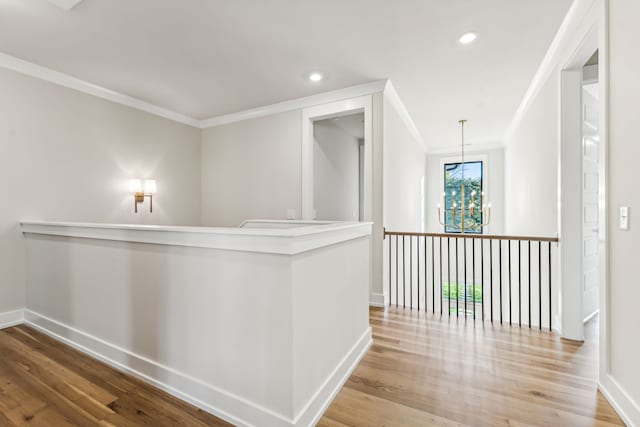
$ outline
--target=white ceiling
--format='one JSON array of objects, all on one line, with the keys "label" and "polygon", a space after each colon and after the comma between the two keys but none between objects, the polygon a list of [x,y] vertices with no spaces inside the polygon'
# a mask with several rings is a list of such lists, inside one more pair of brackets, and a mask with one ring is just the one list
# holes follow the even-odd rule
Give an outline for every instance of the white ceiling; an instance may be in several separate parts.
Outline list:
[{"label": "white ceiling", "polygon": [[[429,147],[434,148],[458,143],[457,119],[468,118],[468,142],[475,144],[499,142],[572,0],[315,0],[86,0],[67,12],[44,0],[0,0],[0,51],[198,119],[203,119],[389,77]],[[466,31],[476,31],[480,37],[470,46],[459,45],[456,39]],[[326,74],[326,79],[317,85],[309,82],[306,75],[313,70]]]}]

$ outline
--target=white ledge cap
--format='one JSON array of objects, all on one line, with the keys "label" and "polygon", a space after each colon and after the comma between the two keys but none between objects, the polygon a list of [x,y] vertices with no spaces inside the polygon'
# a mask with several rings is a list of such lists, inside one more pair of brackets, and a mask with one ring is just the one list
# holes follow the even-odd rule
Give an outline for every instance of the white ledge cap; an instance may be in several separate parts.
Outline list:
[{"label": "white ledge cap", "polygon": [[34,234],[116,241],[205,248],[292,255],[349,240],[371,235],[372,222],[328,222],[306,221],[251,220],[243,222],[244,228],[120,224],[68,222],[24,221],[20,223],[24,235]]}]

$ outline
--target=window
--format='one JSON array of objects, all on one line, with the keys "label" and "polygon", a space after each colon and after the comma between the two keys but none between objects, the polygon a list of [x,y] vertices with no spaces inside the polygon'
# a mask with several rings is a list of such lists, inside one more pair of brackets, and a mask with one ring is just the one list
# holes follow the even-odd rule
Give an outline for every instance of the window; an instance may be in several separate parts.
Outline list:
[{"label": "window", "polygon": [[[465,197],[465,207],[467,212],[472,200],[472,194],[475,190],[475,203],[476,209],[473,215],[466,214],[465,219],[467,223],[472,222],[479,224],[483,223],[482,210],[482,204],[481,195],[483,190],[482,186],[483,180],[483,161],[474,161],[462,163],[448,163],[444,164],[445,224],[460,224],[461,220],[460,209],[461,205],[462,185],[464,175]],[[447,225],[445,227],[445,233],[457,233],[461,232],[460,228]],[[465,232],[480,234],[482,233],[482,227],[470,228],[465,228]],[[454,221],[453,211],[454,201],[455,201],[457,208],[456,216]]]}]

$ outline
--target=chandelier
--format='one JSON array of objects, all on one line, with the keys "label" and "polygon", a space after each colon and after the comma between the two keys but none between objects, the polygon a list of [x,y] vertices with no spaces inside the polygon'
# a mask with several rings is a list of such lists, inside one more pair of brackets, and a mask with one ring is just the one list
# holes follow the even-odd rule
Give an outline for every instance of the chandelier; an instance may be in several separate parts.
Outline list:
[{"label": "chandelier", "polygon": [[[446,206],[446,191],[442,195],[444,207],[444,216],[443,218],[441,205],[437,204],[438,213],[438,217],[440,224],[450,229],[458,230],[464,234],[466,230],[477,230],[489,224],[490,218],[491,203],[485,203],[485,192],[481,191],[479,203],[477,203],[477,194],[475,190],[470,192],[470,201],[467,206],[467,201],[465,191],[465,169],[464,146],[464,126],[467,120],[459,120],[462,140],[461,147],[461,163],[462,169],[460,198],[456,199],[457,193],[454,189],[450,194],[451,200],[451,206],[448,210]],[[475,216],[478,212],[481,214],[480,221],[476,220]],[[447,219],[447,210],[451,212],[451,216],[450,220]]]}]

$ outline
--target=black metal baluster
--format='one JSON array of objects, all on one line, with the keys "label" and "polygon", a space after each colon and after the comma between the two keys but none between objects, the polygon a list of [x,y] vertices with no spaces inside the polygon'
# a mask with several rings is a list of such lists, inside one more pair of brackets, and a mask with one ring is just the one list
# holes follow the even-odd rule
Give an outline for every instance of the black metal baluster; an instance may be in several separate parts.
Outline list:
[{"label": "black metal baluster", "polygon": [[[440,313],[442,316],[443,312],[443,285],[444,283],[442,271],[442,237],[440,237],[439,240],[440,251],[439,252],[439,258],[440,270],[439,268],[440,276],[440,292],[439,290],[440,296]],[[449,246],[449,238],[447,238],[447,249]],[[449,261],[449,259],[447,256],[447,261]]]},{"label": "black metal baluster", "polygon": [[389,305],[391,305],[391,299],[392,273],[392,249],[391,236],[389,236]]},{"label": "black metal baluster", "polygon": [[499,299],[500,305],[500,322],[502,325],[503,321],[503,310],[502,306],[503,300],[503,296],[502,275],[502,269],[503,271],[502,262],[502,241],[498,239],[499,249],[499,293],[500,301]]},{"label": "black metal baluster", "polygon": [[412,262],[413,256],[412,258],[413,248],[412,242],[413,240],[413,236],[409,236],[410,240],[409,242],[410,250],[410,287],[409,291],[410,299],[410,306],[411,310],[413,308],[412,301],[413,288],[412,273],[413,271],[412,266]]},{"label": "black metal baluster", "polygon": [[539,250],[538,264],[539,282],[539,329],[542,330],[542,285],[541,264],[541,241],[538,242]]},{"label": "black metal baluster", "polygon": [[484,321],[485,317],[484,306],[484,239],[480,239],[481,253],[481,306],[482,320]]},{"label": "black metal baluster", "polygon": [[[435,246],[434,241],[435,237],[431,238],[432,243],[431,247],[432,251],[432,314],[435,314],[435,267],[434,250]],[[440,272],[442,267],[442,266],[440,261]],[[426,257],[425,259],[425,266],[426,264]],[[426,255],[426,249],[425,251],[425,257]],[[440,252],[440,257],[441,255],[441,250]],[[426,240],[425,243],[426,245]]]},{"label": "black metal baluster", "polygon": [[456,317],[460,316],[459,315],[459,297],[458,299],[459,290],[458,285],[459,287],[459,265],[458,250],[459,244],[457,236],[455,244],[456,248],[455,252],[456,256],[455,255],[456,271],[456,295],[455,293],[456,301]]},{"label": "black metal baluster", "polygon": [[529,327],[531,330],[531,241],[528,241],[528,311]]},{"label": "black metal baluster", "polygon": [[493,240],[489,240],[490,244],[490,255],[489,259],[490,263],[490,311],[491,321],[493,324],[493,314],[494,316],[493,309],[493,266],[492,255],[493,251],[492,248],[492,244]]},{"label": "black metal baluster", "polygon": [[512,325],[512,285],[511,281],[512,277],[511,272],[511,240],[508,240],[508,272],[509,278],[508,276],[509,290],[509,324]]},{"label": "black metal baluster", "polygon": [[427,243],[428,237],[424,235],[424,267],[425,265],[424,272],[424,287],[425,303],[424,307],[425,309],[425,313],[428,312],[428,279],[427,272],[428,274],[427,265]]},{"label": "black metal baluster", "polygon": [[405,237],[403,234],[402,239],[402,249],[403,249],[402,253],[403,269],[402,268],[403,274],[403,308],[406,308],[406,274],[405,270],[406,266],[405,254],[406,250]]},{"label": "black metal baluster", "polygon": [[417,243],[416,244],[416,262],[417,284],[417,309],[419,312],[420,308],[420,271],[419,267],[420,261],[420,246],[419,244],[420,236],[416,236]]},{"label": "black metal baluster", "polygon": [[522,308],[521,293],[521,286],[522,288],[521,281],[521,242],[522,241],[518,240],[518,284],[519,288],[518,297],[518,305],[519,303],[518,309],[519,325],[521,328],[521,322],[522,318],[521,313]]},{"label": "black metal baluster", "polygon": [[471,305],[473,313],[473,318],[475,321],[475,307],[476,309],[475,300],[475,239],[471,239],[472,249],[472,279],[471,283],[472,289],[472,301]]},{"label": "black metal baluster", "polygon": [[398,307],[398,292],[399,288],[398,287],[399,277],[398,270],[399,272],[398,265],[399,267],[398,247],[398,235],[395,236],[396,249],[395,253],[396,257],[396,263],[395,261],[396,271],[396,291],[395,295],[396,307]]},{"label": "black metal baluster", "polygon": [[467,239],[463,237],[463,244],[464,256],[463,255],[464,272],[463,295],[464,299],[464,309],[465,319],[467,316],[467,262],[466,258],[467,252]]},{"label": "black metal baluster", "polygon": [[549,241],[548,246],[548,248],[549,276],[548,280],[549,284],[549,330],[552,331],[552,286],[551,288],[552,282],[552,273],[551,268],[552,270],[551,249],[551,241]]},{"label": "black metal baluster", "polygon": [[450,239],[451,238],[447,237],[447,243],[448,255],[447,259],[448,265],[448,293],[447,298],[448,304],[448,308],[449,318],[450,316],[451,306],[450,295],[451,291],[450,270],[451,269],[450,262]]}]

